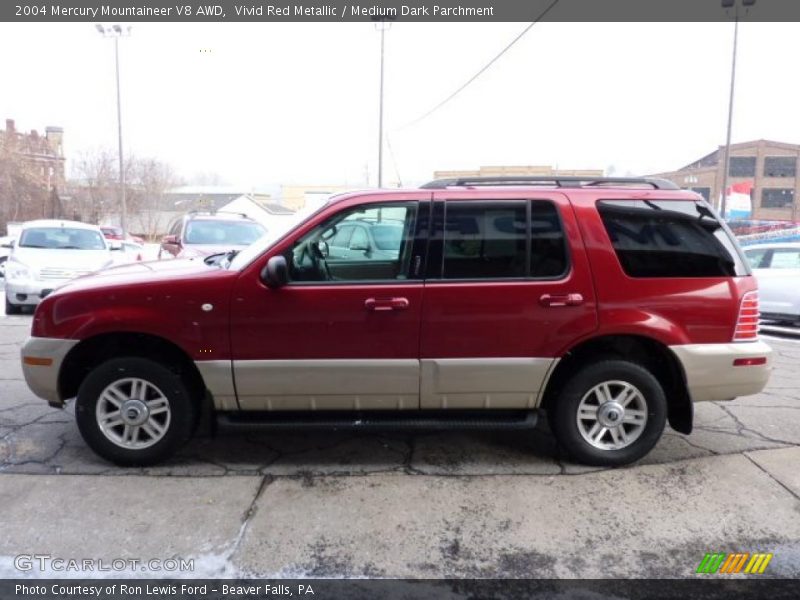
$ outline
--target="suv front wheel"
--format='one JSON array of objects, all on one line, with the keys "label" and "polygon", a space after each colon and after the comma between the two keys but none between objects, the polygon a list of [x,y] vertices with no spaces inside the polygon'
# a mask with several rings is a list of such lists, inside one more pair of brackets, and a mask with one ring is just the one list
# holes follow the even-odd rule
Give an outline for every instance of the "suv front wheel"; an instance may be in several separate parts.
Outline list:
[{"label": "suv front wheel", "polygon": [[582,463],[603,466],[614,466],[628,464],[645,456],[659,440],[666,423],[667,405],[664,392],[658,380],[642,366],[623,360],[604,360],[583,367],[566,383],[549,409],[551,426],[557,439],[571,457]]},{"label": "suv front wheel", "polygon": [[171,455],[188,440],[192,432],[195,419],[195,407],[186,384],[180,376],[155,361],[136,357],[111,359],[94,368],[79,387],[76,404],[76,421],[84,440],[100,456],[121,466],[146,466],[162,461]]}]

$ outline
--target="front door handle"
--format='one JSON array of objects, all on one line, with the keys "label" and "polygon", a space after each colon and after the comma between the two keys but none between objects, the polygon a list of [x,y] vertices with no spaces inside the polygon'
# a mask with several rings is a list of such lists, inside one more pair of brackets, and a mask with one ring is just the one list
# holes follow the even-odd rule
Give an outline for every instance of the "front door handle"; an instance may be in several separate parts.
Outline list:
[{"label": "front door handle", "polygon": [[584,300],[583,296],[579,293],[569,293],[567,294],[545,294],[540,297],[539,301],[542,306],[550,307],[577,306],[583,304]]},{"label": "front door handle", "polygon": [[365,308],[368,310],[377,312],[382,311],[403,310],[409,308],[409,302],[407,298],[403,297],[393,297],[389,298],[368,298],[364,303]]}]

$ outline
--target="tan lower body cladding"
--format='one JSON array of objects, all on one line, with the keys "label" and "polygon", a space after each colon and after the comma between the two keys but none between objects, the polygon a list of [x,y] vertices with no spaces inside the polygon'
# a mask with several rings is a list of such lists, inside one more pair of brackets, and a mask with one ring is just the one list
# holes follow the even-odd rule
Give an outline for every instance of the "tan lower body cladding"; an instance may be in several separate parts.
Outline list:
[{"label": "tan lower body cladding", "polygon": [[228,361],[204,361],[196,363],[220,410],[407,410],[430,409],[521,409],[537,407],[541,390],[557,359],[549,358],[478,358],[474,359],[385,359],[237,361],[234,366],[235,388]]}]

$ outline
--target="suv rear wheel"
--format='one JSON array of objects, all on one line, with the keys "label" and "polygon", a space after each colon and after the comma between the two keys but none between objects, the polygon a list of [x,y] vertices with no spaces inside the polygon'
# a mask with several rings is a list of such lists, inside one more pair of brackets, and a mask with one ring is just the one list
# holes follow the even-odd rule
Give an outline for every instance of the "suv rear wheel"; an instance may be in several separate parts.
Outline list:
[{"label": "suv rear wheel", "polygon": [[571,457],[585,464],[605,466],[613,466],[631,463],[646,455],[659,440],[666,423],[667,406],[664,391],[656,378],[640,365],[622,360],[604,360],[583,367],[565,385],[551,407],[550,412],[551,427],[557,439]]},{"label": "suv rear wheel", "polygon": [[166,459],[188,440],[193,430],[196,409],[187,386],[180,376],[155,361],[136,357],[111,359],[93,369],[81,385],[77,395],[76,408],[77,425],[86,443],[100,456],[121,466],[147,466]]}]

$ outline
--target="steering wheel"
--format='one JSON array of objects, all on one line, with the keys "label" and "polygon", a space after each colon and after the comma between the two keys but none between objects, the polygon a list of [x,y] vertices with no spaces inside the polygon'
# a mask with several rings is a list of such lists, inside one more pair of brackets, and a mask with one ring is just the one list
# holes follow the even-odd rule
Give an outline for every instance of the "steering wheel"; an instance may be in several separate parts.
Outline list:
[{"label": "steering wheel", "polygon": [[[315,269],[319,272],[324,272],[327,281],[333,279],[329,266],[325,257],[320,249],[318,241],[309,244],[311,259]],[[321,265],[323,269],[319,269]]]},{"label": "steering wheel", "polygon": [[309,281],[331,279],[330,271],[326,262],[316,243],[312,240],[307,240],[298,247],[298,252],[295,256],[294,262],[305,274],[301,279]]}]

